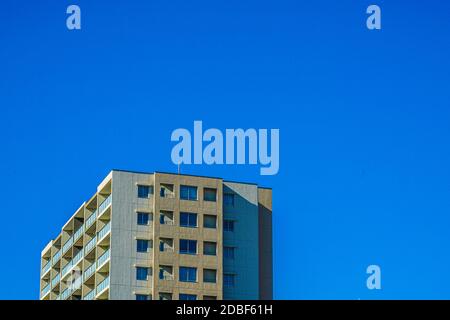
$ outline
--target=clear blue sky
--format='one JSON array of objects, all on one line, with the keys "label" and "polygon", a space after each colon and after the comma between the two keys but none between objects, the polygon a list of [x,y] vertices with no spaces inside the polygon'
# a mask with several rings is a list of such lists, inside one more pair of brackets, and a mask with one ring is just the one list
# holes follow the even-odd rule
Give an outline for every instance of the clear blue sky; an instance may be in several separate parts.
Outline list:
[{"label": "clear blue sky", "polygon": [[[1,173],[0,196],[2,224],[0,270],[0,299],[38,299],[40,251],[81,204],[92,195],[101,179],[113,168],[143,171],[176,171],[170,159],[172,130],[181,127],[192,129],[193,120],[202,120],[205,127],[228,128],[280,128],[280,171],[277,176],[263,177],[256,166],[194,166],[182,168],[185,173],[220,176],[230,180],[252,181],[274,188],[274,297],[286,299],[335,298],[361,299],[398,298],[450,298],[450,109],[450,4],[443,1],[323,1],[250,0],[202,1],[155,0],[149,1],[27,1],[5,0],[0,3],[0,161]],[[378,33],[365,29],[366,7],[374,2],[382,8],[382,30]],[[82,31],[72,32],[65,29],[66,9],[69,4],[79,4],[82,11]],[[382,269],[382,291],[366,290],[366,266],[377,263]]]}]

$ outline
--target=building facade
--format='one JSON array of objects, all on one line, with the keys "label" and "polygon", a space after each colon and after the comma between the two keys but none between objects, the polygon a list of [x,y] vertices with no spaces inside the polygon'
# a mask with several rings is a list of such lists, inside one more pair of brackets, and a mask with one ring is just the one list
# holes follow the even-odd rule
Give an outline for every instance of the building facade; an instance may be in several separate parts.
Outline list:
[{"label": "building facade", "polygon": [[95,195],[81,206],[63,227],[61,233],[45,247],[41,254],[40,300],[155,300],[178,299],[182,300],[209,299],[272,299],[272,190],[247,183],[228,182],[218,178],[162,173],[143,173],[113,170],[98,187]]}]

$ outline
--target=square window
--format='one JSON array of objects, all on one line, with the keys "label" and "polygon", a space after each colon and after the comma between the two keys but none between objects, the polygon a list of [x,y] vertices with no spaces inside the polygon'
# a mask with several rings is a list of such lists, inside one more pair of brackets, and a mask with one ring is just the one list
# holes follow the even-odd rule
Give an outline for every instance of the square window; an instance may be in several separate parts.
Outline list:
[{"label": "square window", "polygon": [[216,242],[204,242],[203,249],[203,253],[204,255],[208,255],[215,256],[216,254],[216,246],[217,248]]},{"label": "square window", "polygon": [[184,294],[180,293],[179,296],[179,300],[185,300],[190,301],[197,300],[197,296],[196,295],[188,294]]},{"label": "square window", "polygon": [[185,227],[197,227],[197,214],[195,213],[180,212],[180,226]]},{"label": "square window", "polygon": [[203,218],[203,227],[206,228],[210,228],[215,229],[217,225],[217,217],[213,215],[204,215]]},{"label": "square window", "polygon": [[182,282],[196,282],[197,280],[197,268],[191,267],[180,267],[179,270],[179,281]]},{"label": "square window", "polygon": [[223,203],[225,206],[229,206],[234,207],[235,201],[235,195],[231,193],[224,193],[223,198]]},{"label": "square window", "polygon": [[204,201],[216,202],[217,190],[212,188],[204,188]]},{"label": "square window", "polygon": [[149,241],[148,240],[138,239],[137,242],[137,252],[141,252],[145,253],[148,252],[149,245]]},{"label": "square window", "polygon": [[204,269],[203,272],[203,282],[208,283],[216,283],[216,277],[217,271],[213,269]]},{"label": "square window", "polygon": [[149,295],[141,294],[136,294],[136,300],[139,301],[150,300],[149,297]]},{"label": "square window", "polygon": [[152,189],[151,186],[143,185],[138,185],[138,198],[149,198],[152,193]]},{"label": "square window", "polygon": [[149,223],[149,214],[147,213],[142,212],[138,212],[137,215],[137,224],[140,225],[148,225]]},{"label": "square window", "polygon": [[193,201],[197,200],[197,187],[193,186],[180,185],[180,198],[183,200],[189,200]]},{"label": "square window", "polygon": [[233,274],[224,274],[223,279],[223,283],[224,287],[234,287],[235,283],[235,275]]},{"label": "square window", "polygon": [[148,268],[144,267],[136,267],[136,280],[144,281],[148,280]]},{"label": "square window", "polygon": [[196,240],[192,240],[180,239],[180,249],[179,249],[181,254],[197,254],[197,242]]},{"label": "square window", "polygon": [[224,227],[223,225],[224,231],[233,232],[234,230],[234,221],[232,220],[224,220]]}]

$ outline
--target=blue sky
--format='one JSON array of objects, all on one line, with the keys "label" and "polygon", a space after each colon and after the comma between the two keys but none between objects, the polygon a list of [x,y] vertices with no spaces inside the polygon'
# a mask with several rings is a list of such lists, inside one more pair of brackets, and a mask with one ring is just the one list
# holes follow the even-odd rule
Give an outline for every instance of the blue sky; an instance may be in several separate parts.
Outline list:
[{"label": "blue sky", "polygon": [[[2,182],[0,188],[2,222],[0,272],[5,275],[0,286],[0,299],[38,299],[40,251],[81,204],[92,195],[97,185],[112,168],[142,171],[177,171],[170,158],[170,133],[177,128],[192,128],[194,120],[202,120],[205,128],[280,128],[280,173],[275,176],[260,176],[258,166],[183,166],[183,173],[222,176],[229,180],[253,181],[274,189],[274,294],[279,299],[343,299],[449,298],[450,226],[450,82],[450,33],[449,4],[441,1],[257,1],[251,0],[199,1],[158,0],[146,1],[4,1],[0,4],[0,137]],[[370,31],[365,27],[366,7],[374,2],[382,8],[382,31]],[[82,30],[73,32],[65,29],[66,7],[77,3],[82,9]],[[382,291],[370,291],[365,287],[367,265],[380,264],[382,272]]]}]

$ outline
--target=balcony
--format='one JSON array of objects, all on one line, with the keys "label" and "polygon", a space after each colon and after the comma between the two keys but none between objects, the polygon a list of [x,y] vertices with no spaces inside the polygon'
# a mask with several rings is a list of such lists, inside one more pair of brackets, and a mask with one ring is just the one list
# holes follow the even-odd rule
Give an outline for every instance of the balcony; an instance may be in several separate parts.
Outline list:
[{"label": "balcony", "polygon": [[69,241],[68,239],[64,245],[63,244],[62,254],[66,253],[71,246],[72,246],[73,242],[73,237],[71,237],[70,239],[69,237]]},{"label": "balcony", "polygon": [[59,273],[52,279],[51,283],[51,287],[53,288],[57,286],[59,284],[60,278],[61,277]]},{"label": "balcony", "polygon": [[52,259],[52,265],[53,265],[57,264],[55,263],[58,262],[61,256],[61,252],[62,254],[61,250],[58,250],[54,255]]},{"label": "balcony", "polygon": [[96,243],[97,241],[97,237],[94,237],[94,238],[90,240],[87,244],[84,249],[85,255],[86,255],[94,248],[95,248]]},{"label": "balcony", "polygon": [[109,222],[98,232],[97,237],[100,243],[101,239],[102,239],[107,235],[111,228],[111,223]]},{"label": "balcony", "polygon": [[95,210],[87,220],[86,219],[84,230],[85,228],[85,231],[89,229],[90,225],[91,227],[92,225],[96,220],[97,216],[97,210]]},{"label": "balcony", "polygon": [[60,296],[60,300],[65,300],[69,297],[72,292],[71,293],[71,288],[69,288],[71,287],[67,288],[62,292]]},{"label": "balcony", "polygon": [[83,278],[85,280],[89,279],[91,275],[93,275],[96,270],[96,263],[94,262],[93,264],[86,269],[84,273]]},{"label": "balcony", "polygon": [[109,276],[108,276],[97,286],[96,290],[96,294],[97,296],[99,295],[109,287]]},{"label": "balcony", "polygon": [[45,297],[50,291],[50,284],[47,284],[42,290],[41,294],[41,298]]},{"label": "balcony", "polygon": [[72,264],[75,265],[83,258],[83,250],[80,250],[74,257],[72,260]]},{"label": "balcony", "polygon": [[99,216],[103,214],[112,202],[112,196],[110,195],[111,196],[107,196],[109,197],[105,199],[99,207]]},{"label": "balcony", "polygon": [[165,273],[166,274],[160,274],[159,277],[160,280],[172,281],[174,280],[174,276],[173,274],[169,274]]},{"label": "balcony", "polygon": [[92,300],[94,299],[96,294],[96,290],[94,289],[92,290],[87,294],[84,296],[83,300]]},{"label": "balcony", "polygon": [[71,269],[73,265],[73,260],[71,260],[67,265],[63,267],[61,274],[62,277],[64,277]]},{"label": "balcony", "polygon": [[84,231],[84,229],[82,225],[74,234],[73,238],[75,239],[73,240],[74,242],[78,240],[82,235]]},{"label": "balcony", "polygon": [[51,267],[51,261],[48,261],[43,267],[42,271],[42,275],[46,274],[50,269]]},{"label": "balcony", "polygon": [[100,268],[102,266],[109,260],[110,256],[110,249],[109,249],[101,256],[100,256],[97,262],[97,268]]}]

